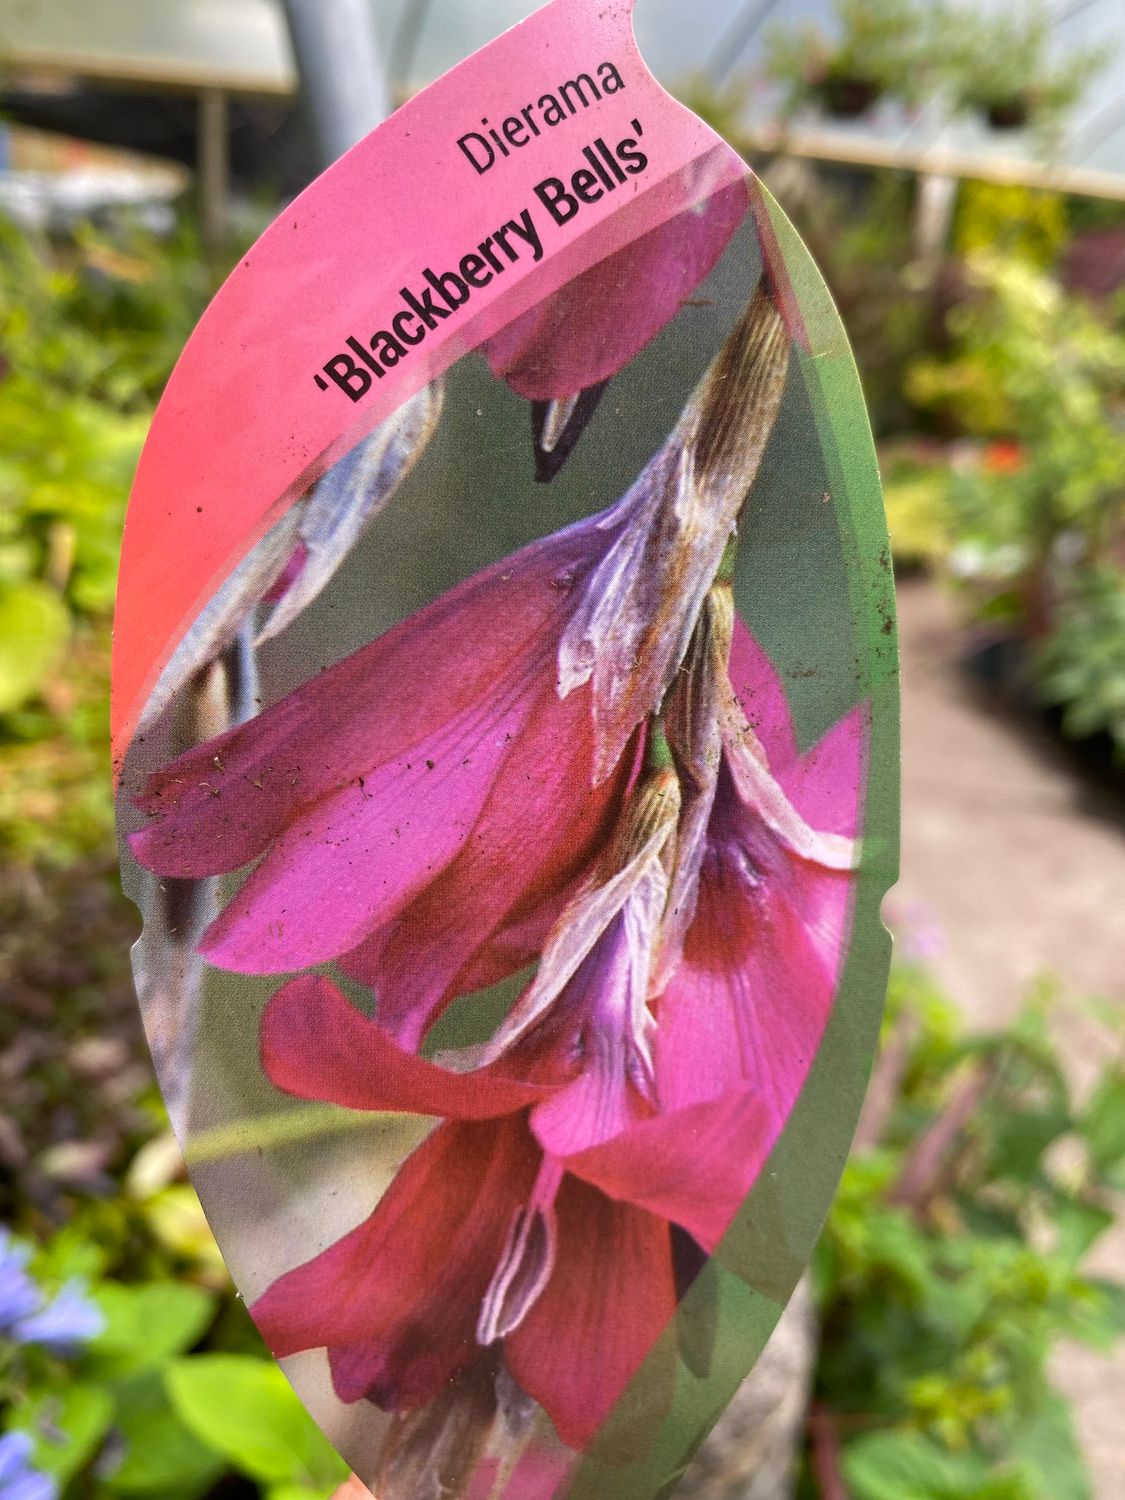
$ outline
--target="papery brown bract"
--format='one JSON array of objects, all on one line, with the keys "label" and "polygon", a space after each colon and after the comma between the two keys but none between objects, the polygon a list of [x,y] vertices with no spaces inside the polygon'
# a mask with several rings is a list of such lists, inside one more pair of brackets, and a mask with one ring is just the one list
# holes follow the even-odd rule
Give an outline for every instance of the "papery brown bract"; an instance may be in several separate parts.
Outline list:
[{"label": "papery brown bract", "polygon": [[389,1436],[380,1453],[374,1484],[377,1500],[445,1500],[466,1495],[484,1456],[497,1410],[495,1387],[499,1359],[484,1358],[451,1383],[432,1404],[395,1418]]},{"label": "papery brown bract", "polygon": [[689,400],[674,431],[619,503],[605,515],[602,526],[615,532],[613,540],[586,579],[561,641],[558,678],[563,696],[588,683],[593,687],[593,711],[598,731],[597,776],[607,776],[622,753],[632,726],[660,706],[687,652],[705,600],[720,567],[773,433],[788,375],[790,347],[780,315],[764,283],[760,285]]}]

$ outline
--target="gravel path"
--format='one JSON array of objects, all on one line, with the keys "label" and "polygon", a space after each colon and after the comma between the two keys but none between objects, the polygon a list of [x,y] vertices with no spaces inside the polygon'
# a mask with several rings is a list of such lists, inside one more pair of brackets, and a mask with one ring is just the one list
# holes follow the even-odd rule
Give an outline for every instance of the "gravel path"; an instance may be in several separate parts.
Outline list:
[{"label": "gravel path", "polygon": [[[960,639],[951,604],[931,582],[908,580],[899,587],[903,654],[904,782],[902,877],[892,899],[900,911],[916,906],[929,913],[945,940],[933,967],[975,1025],[994,1027],[1011,1016],[1032,979],[1046,971],[1059,978],[1068,992],[1125,1004],[1125,921],[1120,912],[1125,883],[1125,799],[1107,787],[1092,787],[1078,770],[1072,753],[1036,724],[1017,718],[967,681],[957,662]],[[1121,1500],[1125,1490],[1125,1342],[1110,1361],[1078,1347],[1059,1351],[1058,1378],[1075,1403],[1078,1426],[1093,1475],[1097,1500]],[[1105,1039],[1093,1023],[1068,1021],[1059,1041],[1077,1086],[1083,1087],[1105,1055]],[[1097,1249],[1096,1270],[1125,1280],[1125,1215]]]}]

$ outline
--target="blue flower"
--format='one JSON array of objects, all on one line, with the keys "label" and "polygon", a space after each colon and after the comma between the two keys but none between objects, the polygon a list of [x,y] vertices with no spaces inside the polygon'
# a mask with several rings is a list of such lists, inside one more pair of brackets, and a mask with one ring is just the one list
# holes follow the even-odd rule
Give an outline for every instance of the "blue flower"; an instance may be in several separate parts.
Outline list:
[{"label": "blue flower", "polygon": [[84,1294],[81,1284],[73,1281],[66,1284],[48,1305],[17,1323],[14,1331],[17,1341],[27,1344],[36,1344],[57,1353],[65,1353],[100,1334],[105,1326],[102,1313]]},{"label": "blue flower", "polygon": [[12,1432],[0,1436],[0,1500],[54,1500],[58,1489],[51,1478],[30,1466],[29,1462],[33,1449],[30,1437],[24,1432]]},{"label": "blue flower", "polygon": [[70,1281],[50,1301],[25,1270],[31,1249],[16,1241],[6,1229],[0,1228],[0,1335],[20,1344],[40,1346],[53,1352],[64,1354],[99,1334],[105,1325],[99,1309],[85,1296],[81,1283]]},{"label": "blue flower", "polygon": [[30,1251],[14,1241],[6,1229],[0,1228],[0,1334],[8,1333],[16,1323],[34,1313],[41,1304],[41,1292],[24,1270]]}]

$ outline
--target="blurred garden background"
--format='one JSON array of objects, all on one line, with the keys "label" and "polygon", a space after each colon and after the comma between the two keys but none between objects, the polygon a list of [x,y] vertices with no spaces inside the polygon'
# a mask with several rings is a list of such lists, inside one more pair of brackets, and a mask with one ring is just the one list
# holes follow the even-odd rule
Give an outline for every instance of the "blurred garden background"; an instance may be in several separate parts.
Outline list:
[{"label": "blurred garden background", "polygon": [[[880,449],[900,596],[905,734],[903,875],[886,911],[899,943],[884,1045],[856,1148],[813,1271],[822,1341],[799,1454],[798,1493],[809,1500],[1108,1500],[1125,1495],[1125,919],[1125,16],[1116,0],[818,0],[789,4],[638,0],[637,36],[661,78],[737,144],[793,217],[826,275],[854,344]],[[107,747],[108,656],[118,543],[132,471],[163,381],[226,267],[327,158],[349,124],[323,102],[334,54],[299,0],[0,0],[0,1498],[329,1496],[343,1477],[236,1302],[164,1118],[141,1033],[127,957],[139,920],[118,890]],[[323,0],[343,26],[372,25],[357,66],[380,66],[366,122],[534,7],[519,0]]]}]

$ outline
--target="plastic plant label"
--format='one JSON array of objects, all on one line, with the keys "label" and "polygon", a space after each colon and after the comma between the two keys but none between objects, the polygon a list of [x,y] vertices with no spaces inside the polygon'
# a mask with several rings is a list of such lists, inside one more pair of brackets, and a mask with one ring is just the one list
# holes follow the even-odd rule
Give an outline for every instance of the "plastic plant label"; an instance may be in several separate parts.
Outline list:
[{"label": "plastic plant label", "polygon": [[858,380],[838,317],[794,230],[737,155],[655,83],[635,49],[627,0],[556,0],[408,103],[288,207],[237,267],[190,339],[154,420],[128,513],[117,617],[113,721],[125,883],[145,918],[134,967],[160,1084],[206,1211],[255,1322],[324,1431],[380,1500],[644,1500],[666,1491],[754,1362],[810,1256],[854,1132],[878,1027],[890,945],[878,915],[897,857],[897,689],[893,599],[879,482]]}]

